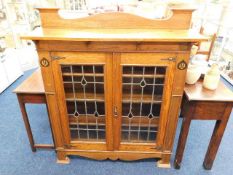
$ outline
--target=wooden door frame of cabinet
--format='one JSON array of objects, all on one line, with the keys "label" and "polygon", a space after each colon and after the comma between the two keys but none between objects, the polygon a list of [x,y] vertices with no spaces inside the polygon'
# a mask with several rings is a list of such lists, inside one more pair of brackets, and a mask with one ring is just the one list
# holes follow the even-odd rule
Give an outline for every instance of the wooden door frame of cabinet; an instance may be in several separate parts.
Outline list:
[{"label": "wooden door frame of cabinet", "polygon": [[[158,134],[159,132],[156,142],[157,143],[156,148],[159,150],[163,150],[164,137],[166,132],[166,122],[168,119],[169,108],[171,100],[172,91],[171,87],[173,87],[174,75],[173,73],[175,68],[176,62],[171,62],[171,61],[168,63],[172,65],[168,66],[167,65],[166,76],[165,83],[166,87],[164,87],[164,92],[162,100],[163,102],[161,108],[161,118],[160,120]],[[175,54],[175,57],[177,61],[177,55],[177,54]],[[163,110],[164,109],[166,110]]]},{"label": "wooden door frame of cabinet", "polygon": [[61,128],[61,124],[60,117],[57,117],[61,115],[60,114],[58,110],[58,104],[53,102],[57,102],[57,97],[55,92],[54,83],[54,79],[52,69],[50,68],[51,64],[51,60],[50,53],[47,51],[40,51],[42,50],[38,51],[39,58],[39,62],[41,62],[41,60],[45,59],[48,61],[49,65],[50,66],[42,66],[41,64],[41,68],[42,76],[44,84],[46,99],[48,107],[49,113],[50,114],[49,117],[51,122],[51,126],[54,137],[54,143],[56,150],[60,150],[64,149],[64,142],[63,137],[64,139],[63,133]]},{"label": "wooden door frame of cabinet", "polygon": [[[114,104],[117,108],[117,117],[114,117],[114,149],[122,151],[126,151],[131,147],[136,145],[140,146],[145,149],[150,149],[156,151],[162,150],[164,139],[167,117],[169,110],[170,101],[171,93],[171,88],[173,84],[173,80],[174,76],[172,73],[175,67],[175,61],[170,61],[166,59],[172,57],[177,57],[177,53],[138,53],[114,53],[113,60],[114,58],[113,69],[113,74],[116,77],[114,83],[113,90],[113,94],[117,94],[117,96],[114,96]],[[158,135],[156,139],[154,144],[134,143],[136,144],[128,143],[121,143],[121,132],[122,110],[122,70],[121,66],[122,62],[121,57],[122,54],[131,55],[134,59],[133,63],[126,58],[126,65],[154,66],[161,65],[166,67],[165,83],[166,87],[164,87],[163,95],[162,99],[163,102],[161,107],[161,111],[159,125]],[[148,60],[142,58],[148,56],[153,59]],[[160,59],[165,58],[165,60]]]},{"label": "wooden door frame of cabinet", "polygon": [[113,77],[112,73],[113,67],[113,55],[111,54],[107,54],[106,59],[106,63],[104,69],[104,78],[105,76],[104,83],[104,91],[106,98],[105,96],[106,102],[105,100],[106,110],[105,109],[106,117],[106,136],[107,150],[109,151],[113,151],[114,149],[114,142],[113,137],[114,139],[113,126],[113,117],[112,119],[113,113],[113,102],[112,97],[113,99],[113,90],[112,92],[113,86]]},{"label": "wooden door frame of cabinet", "polygon": [[[58,99],[60,99],[57,102],[59,111],[60,113],[60,117],[59,117],[61,121],[62,125],[61,124],[62,130],[62,131],[64,139],[64,147],[67,147],[70,143],[70,132],[67,126],[69,126],[69,123],[67,115],[68,114],[67,110],[65,106],[65,96],[62,82],[62,73],[59,64],[59,60],[52,60],[51,63],[54,80],[54,86],[57,98]],[[50,56],[51,58],[51,54],[50,52]]]},{"label": "wooden door frame of cabinet", "polygon": [[[158,161],[157,164],[158,167],[170,167],[170,159],[172,152],[174,140],[175,135],[178,121],[178,117],[181,103],[183,94],[183,90],[185,83],[185,79],[187,68],[180,70],[178,65],[182,62],[186,62],[187,65],[189,63],[190,51],[189,52],[183,53],[177,53],[177,62],[175,67],[174,76],[175,77],[180,77],[174,81],[173,86],[168,115],[167,114],[166,131],[164,134],[164,139],[162,149],[163,154],[162,155],[161,160]],[[187,46],[191,48],[191,44]]]},{"label": "wooden door frame of cabinet", "polygon": [[[104,150],[108,151],[113,150],[113,136],[112,131],[113,133],[112,124],[112,73],[112,54],[106,53],[96,53],[90,52],[92,53],[84,52],[68,52],[64,53],[60,52],[51,52],[51,57],[59,57],[64,59],[52,60],[52,67],[54,75],[54,81],[56,82],[55,87],[56,94],[58,99],[61,99],[56,103],[58,103],[60,114],[60,118],[62,123],[62,127],[65,139],[64,140],[64,144],[65,148],[84,148],[86,145],[87,148],[91,145],[95,146],[95,150]],[[95,64],[99,65],[99,64],[104,66],[104,86],[105,102],[106,136],[106,146],[104,146],[103,142],[96,142],[94,143],[86,141],[85,142],[79,141],[71,141],[69,125],[67,114],[68,114],[65,102],[65,94],[62,77],[62,73],[60,67],[61,64],[76,65],[90,65]],[[77,54],[78,57],[74,58]],[[80,145],[81,142],[84,146]],[[90,57],[87,59],[85,58]]]},{"label": "wooden door frame of cabinet", "polygon": [[113,57],[114,61],[113,62],[113,66],[112,75],[115,75],[115,80],[113,86],[113,94],[119,94],[113,96],[113,108],[116,108],[116,109],[117,114],[113,114],[114,120],[113,118],[114,132],[114,150],[119,150],[120,143],[121,139],[121,119],[122,107],[121,103],[122,95],[121,91],[122,85],[122,80],[120,77],[121,73],[122,75],[122,70],[119,65],[120,65],[121,54],[119,53],[113,53]]}]

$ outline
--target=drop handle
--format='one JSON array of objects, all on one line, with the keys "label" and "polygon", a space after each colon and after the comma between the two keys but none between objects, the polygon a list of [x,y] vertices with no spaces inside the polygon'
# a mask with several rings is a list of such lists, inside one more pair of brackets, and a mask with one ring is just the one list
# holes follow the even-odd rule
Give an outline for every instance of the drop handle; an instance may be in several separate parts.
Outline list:
[{"label": "drop handle", "polygon": [[176,60],[176,58],[170,57],[168,58],[163,58],[160,60],[165,61],[170,61],[175,62]]},{"label": "drop handle", "polygon": [[116,105],[114,108],[114,112],[112,113],[114,113],[114,117],[117,118],[118,114]]}]

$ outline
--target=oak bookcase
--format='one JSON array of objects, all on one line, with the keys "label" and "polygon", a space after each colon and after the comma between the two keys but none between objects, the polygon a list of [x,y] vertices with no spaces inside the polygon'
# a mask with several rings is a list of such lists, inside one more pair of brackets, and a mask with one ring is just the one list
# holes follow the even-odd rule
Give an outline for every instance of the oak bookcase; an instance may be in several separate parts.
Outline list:
[{"label": "oak bookcase", "polygon": [[154,20],[120,12],[99,14],[79,19],[62,19],[58,14],[58,8],[40,9],[42,23],[42,28],[22,37],[24,39],[29,39],[34,41],[37,47],[46,94],[52,129],[54,137],[58,163],[69,163],[68,155],[77,155],[100,160],[108,159],[115,160],[119,159],[127,161],[148,158],[159,158],[158,167],[169,167],[179,110],[183,92],[185,75],[192,44],[207,39],[202,36],[189,31],[190,22],[193,9],[187,8],[172,8],[173,14],[168,19],[160,20]]}]

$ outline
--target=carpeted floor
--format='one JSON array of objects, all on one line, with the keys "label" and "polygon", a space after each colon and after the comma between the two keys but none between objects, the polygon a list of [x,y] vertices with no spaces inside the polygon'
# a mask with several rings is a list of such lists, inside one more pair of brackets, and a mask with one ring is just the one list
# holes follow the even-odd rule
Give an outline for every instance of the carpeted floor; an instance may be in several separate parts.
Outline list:
[{"label": "carpeted floor", "polygon": [[[95,175],[116,175],[114,174],[123,175],[153,175],[203,175],[207,174],[216,175],[233,175],[233,168],[232,164],[233,160],[233,132],[232,128],[233,124],[233,113],[231,116],[216,159],[213,167],[211,171],[207,171],[203,169],[202,164],[209,141],[211,135],[213,130],[214,122],[204,121],[196,121],[192,122],[184,156],[181,169],[176,171],[173,167],[170,169],[160,169],[155,166],[155,160],[153,159],[129,162],[119,161],[112,161],[108,160],[104,161],[98,161],[77,157],[71,157],[71,163],[68,165],[64,165],[56,164],[56,157],[53,151],[40,150],[32,154],[21,116],[21,114],[16,97],[12,92],[22,81],[32,73],[32,71],[28,71],[12,85],[0,95],[0,151],[0,175],[27,175],[31,174],[38,175],[79,175],[77,174],[84,175],[88,174]],[[32,128],[35,134],[35,141],[42,143],[51,143],[51,137],[45,106],[37,105],[28,105],[27,107],[29,116],[31,120]],[[176,148],[177,141],[181,123],[179,121],[175,142],[174,149]],[[174,155],[171,160],[174,161]]]}]

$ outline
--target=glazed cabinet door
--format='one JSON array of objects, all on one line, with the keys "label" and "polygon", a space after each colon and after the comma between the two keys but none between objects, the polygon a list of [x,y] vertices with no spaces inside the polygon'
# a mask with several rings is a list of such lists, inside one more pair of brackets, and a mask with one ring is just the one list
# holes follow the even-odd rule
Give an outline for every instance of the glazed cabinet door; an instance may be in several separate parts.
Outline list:
[{"label": "glazed cabinet door", "polygon": [[113,150],[112,117],[112,54],[98,53],[70,52],[52,52],[51,54],[53,71],[54,73],[55,87],[57,96],[60,100],[58,101],[63,134],[64,143],[67,148],[71,148],[85,150]]},{"label": "glazed cabinet door", "polygon": [[120,54],[114,54],[113,74],[116,75],[113,86],[114,100],[113,98],[114,114],[114,149],[125,151],[157,151],[161,149],[165,132],[167,117],[170,101],[171,92],[173,81],[173,73],[175,66],[176,58],[176,54],[168,53],[124,53]]}]

